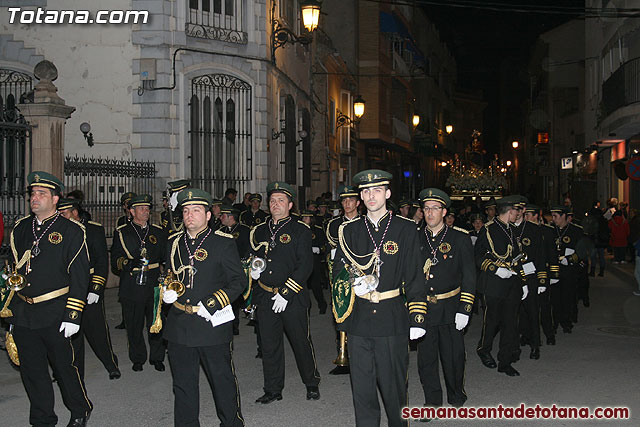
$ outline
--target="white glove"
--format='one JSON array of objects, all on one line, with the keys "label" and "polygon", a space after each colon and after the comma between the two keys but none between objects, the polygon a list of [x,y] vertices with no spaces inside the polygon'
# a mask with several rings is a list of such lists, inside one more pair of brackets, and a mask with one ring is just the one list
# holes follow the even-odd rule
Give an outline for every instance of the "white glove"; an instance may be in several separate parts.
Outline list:
[{"label": "white glove", "polygon": [[550,279],[550,283],[551,285],[555,284],[559,282],[559,279]]},{"label": "white glove", "polygon": [[495,274],[501,278],[503,279],[507,279],[511,277],[514,273],[515,274],[513,271],[503,267],[500,267],[496,270]]},{"label": "white glove", "polygon": [[410,327],[410,340],[414,340],[418,339],[422,337],[426,334],[426,330],[422,328],[416,327]]},{"label": "white glove", "polygon": [[526,285],[525,284],[522,288],[523,292],[523,296],[522,296],[521,300],[525,300],[527,298],[528,294],[528,286]]},{"label": "white glove", "polygon": [[252,269],[250,273],[251,277],[255,280],[258,280],[261,274],[259,271],[255,270]]},{"label": "white glove", "polygon": [[163,302],[167,304],[172,304],[177,300],[178,296],[176,291],[172,290],[165,290],[163,294]]},{"label": "white glove", "polygon": [[213,317],[204,306],[200,300],[197,305],[198,308],[197,315],[201,317],[207,321],[211,321],[212,317]]},{"label": "white glove", "polygon": [[98,294],[91,292],[89,292],[87,296],[87,303],[90,304],[94,304],[98,302],[100,297]]},{"label": "white glove", "polygon": [[569,256],[575,253],[575,250],[571,248],[565,248],[565,256]]},{"label": "white glove", "polygon": [[369,292],[369,290],[368,286],[364,283],[362,283],[364,277],[359,277],[354,280],[354,284],[352,288],[352,289],[356,295],[357,296],[361,296]]},{"label": "white glove", "polygon": [[332,261],[335,257],[335,253],[336,255],[337,248],[333,248],[334,249],[331,249],[330,253],[331,259]]},{"label": "white glove", "polygon": [[320,248],[318,247],[312,247],[312,252],[315,254],[320,254]]},{"label": "white glove", "polygon": [[69,338],[75,334],[80,330],[80,326],[73,323],[67,322],[62,322],[60,327],[59,332],[64,332],[64,334],[65,338]]},{"label": "white glove", "polygon": [[469,320],[469,315],[467,315],[463,313],[456,313],[455,319],[456,329],[460,330],[464,329],[467,325]]},{"label": "white glove", "polygon": [[274,300],[274,305],[273,303],[272,309],[275,313],[279,313],[283,312],[286,308],[288,301],[284,298],[278,293],[277,293],[270,299]]},{"label": "white glove", "polygon": [[546,287],[542,286],[541,286],[539,287],[538,288],[538,294],[540,294],[546,291]]},{"label": "white glove", "polygon": [[169,203],[171,209],[173,212],[176,208],[178,204],[178,199],[177,201],[178,193],[177,191],[170,196]]},{"label": "white glove", "polygon": [[562,265],[567,266],[569,265],[568,259],[565,256],[560,262]]}]

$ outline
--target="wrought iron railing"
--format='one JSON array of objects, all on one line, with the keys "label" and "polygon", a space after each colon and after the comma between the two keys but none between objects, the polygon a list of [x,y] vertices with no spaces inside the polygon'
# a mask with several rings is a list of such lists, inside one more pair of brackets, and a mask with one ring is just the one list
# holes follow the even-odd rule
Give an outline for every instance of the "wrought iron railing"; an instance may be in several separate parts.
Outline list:
[{"label": "wrought iron railing", "polygon": [[188,16],[185,29],[187,36],[202,38],[240,44],[247,44],[247,34],[243,27],[243,0],[189,0]]},{"label": "wrought iron railing", "polygon": [[625,106],[635,103],[640,101],[640,58],[635,58],[621,65],[602,85],[601,119],[605,118],[619,108]]},{"label": "wrought iron railing", "polygon": [[[154,194],[155,162],[148,161],[122,160],[115,159],[71,156],[65,156],[64,173],[65,194],[74,190],[80,190],[85,195],[81,206],[90,213],[93,220],[103,224],[107,233],[107,237],[111,237],[118,217],[123,214],[120,204],[120,198],[123,193],[130,191],[140,194]],[[155,201],[155,209],[161,209],[160,201]]]}]

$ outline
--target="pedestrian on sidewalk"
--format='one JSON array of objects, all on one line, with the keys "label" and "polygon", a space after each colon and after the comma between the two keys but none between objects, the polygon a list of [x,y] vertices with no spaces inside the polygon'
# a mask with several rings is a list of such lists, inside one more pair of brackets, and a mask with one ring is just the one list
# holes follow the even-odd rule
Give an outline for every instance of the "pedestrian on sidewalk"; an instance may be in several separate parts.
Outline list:
[{"label": "pedestrian on sidewalk", "polygon": [[610,245],[613,249],[614,255],[614,264],[626,263],[625,259],[625,255],[628,239],[630,232],[629,222],[625,219],[620,210],[618,210],[613,215],[609,223],[609,228],[611,232]]}]

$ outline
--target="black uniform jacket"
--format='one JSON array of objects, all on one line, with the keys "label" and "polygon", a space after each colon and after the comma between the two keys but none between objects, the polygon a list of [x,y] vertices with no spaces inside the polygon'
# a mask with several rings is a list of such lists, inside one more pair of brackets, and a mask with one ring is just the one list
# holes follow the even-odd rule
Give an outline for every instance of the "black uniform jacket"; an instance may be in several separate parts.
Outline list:
[{"label": "black uniform jacket", "polygon": [[526,260],[521,264],[526,265],[532,262],[535,269],[535,273],[526,274],[523,269],[529,292],[534,295],[537,294],[538,287],[547,287],[549,283],[548,280],[548,271],[546,251],[544,238],[539,225],[530,221],[523,220],[519,225],[512,225],[514,227],[514,233],[516,240],[520,245],[520,249],[526,256]]},{"label": "black uniform jacket", "polygon": [[[266,270],[262,272],[259,281],[265,286],[273,289],[290,302],[296,301],[306,307],[310,306],[307,283],[313,269],[312,236],[310,228],[304,223],[291,217],[280,219],[276,224],[271,219],[252,229],[250,240],[253,254],[266,260]],[[253,286],[259,299],[273,296],[260,286]],[[270,247],[270,241],[275,242],[275,247]]]},{"label": "black uniform jacket", "polygon": [[251,229],[244,224],[236,223],[236,225],[229,227],[224,226],[220,228],[220,232],[221,231],[232,236],[235,241],[240,259],[244,259],[248,257],[251,249],[249,239]]},{"label": "black uniform jacket", "polygon": [[[506,297],[513,286],[520,288],[524,285],[524,274],[521,263],[511,267],[511,262],[520,252],[517,244],[515,227],[504,223],[497,218],[485,224],[479,235],[475,245],[474,250],[476,264],[481,270],[481,279],[484,283],[484,294],[493,297]],[[511,269],[518,274],[506,279],[501,278],[494,273],[501,267]]]},{"label": "black uniform jacket", "polygon": [[252,212],[251,208],[250,208],[240,213],[239,222],[251,227],[261,224],[265,222],[269,216],[266,212],[260,209],[254,213]]},{"label": "black uniform jacket", "polygon": [[[404,296],[387,299],[375,303],[356,296],[352,312],[343,323],[342,328],[349,334],[367,337],[375,337],[408,335],[410,326],[415,327],[426,328],[426,292],[422,272],[423,265],[418,233],[414,221],[387,212],[380,220],[377,228],[366,215],[342,224],[339,233],[339,244],[334,261],[333,273],[335,278],[345,264],[353,264],[353,259],[362,266],[367,264],[376,249],[367,229],[367,224],[376,245],[380,244],[380,257],[382,262],[377,293],[400,289]],[[373,266],[362,272],[366,274],[373,274]],[[386,235],[382,241],[386,229]]]},{"label": "black uniform jacket", "polygon": [[[167,244],[166,267],[174,272],[179,280],[186,286],[185,293],[177,299],[178,304],[197,306],[200,301],[211,315],[233,302],[242,292],[246,286],[246,277],[242,268],[234,240],[232,235],[207,228],[191,239],[187,233],[181,232],[171,236]],[[168,341],[191,347],[211,346],[230,342],[233,336],[232,326],[234,322],[226,322],[215,327],[209,322],[195,313],[189,314],[172,305],[169,311],[164,329],[163,335]],[[193,256],[196,272],[191,285],[190,259],[189,250]]]},{"label": "black uniform jacket", "polygon": [[102,296],[103,295],[108,275],[109,265],[109,257],[104,227],[99,223],[92,221],[85,222],[86,232],[86,240],[89,254],[91,281],[88,291]]},{"label": "black uniform jacket", "polygon": [[338,244],[338,229],[344,222],[349,221],[345,216],[341,215],[332,219],[327,223],[326,230],[326,238],[329,245],[333,248],[337,248]]},{"label": "black uniform jacket", "polygon": [[[584,245],[583,239],[587,238],[583,231],[582,227],[573,223],[569,223],[563,228],[555,227],[555,237],[554,241],[555,245],[557,262],[559,266],[559,278],[576,278],[580,268],[581,268],[580,261],[587,259],[589,255],[586,249],[587,245]],[[566,248],[574,249],[574,253],[568,256],[566,256]],[[568,265],[566,266],[561,263],[561,260],[566,257]]]},{"label": "black uniform jacket", "polygon": [[[157,286],[160,272],[160,265],[165,262],[166,252],[166,232],[157,224],[147,225],[149,231],[144,238],[147,229],[142,228],[132,221],[116,229],[111,250],[111,264],[113,269],[120,271],[120,279],[119,296],[135,302],[144,302],[153,295],[153,288]],[[136,278],[140,269],[135,265],[141,254],[141,241],[143,237],[147,252],[146,257],[149,261],[146,283],[143,287],[136,284]]]},{"label": "black uniform jacket", "polygon": [[[69,286],[69,292],[42,302],[30,304],[15,294],[9,306],[14,316],[7,320],[13,324],[34,329],[43,328],[65,321],[79,325],[86,302],[89,280],[89,257],[86,244],[85,229],[79,222],[67,219],[57,213],[44,220],[42,224],[38,224],[34,214],[18,220],[12,232],[10,239],[14,262],[19,263],[23,260],[18,272],[26,277],[27,285],[19,294],[25,297],[34,298]],[[40,239],[39,244],[40,253],[36,256],[25,256],[25,252],[31,249],[34,241],[33,228]]]},{"label": "black uniform jacket", "polygon": [[[423,267],[423,273],[428,297],[427,306],[427,326],[431,326],[455,323],[455,313],[471,314],[475,296],[476,274],[476,268],[473,259],[473,248],[469,234],[466,230],[455,227],[449,227],[445,225],[434,237],[426,226],[420,234],[420,241],[423,265],[430,259],[434,258],[433,250],[435,250],[436,264],[429,267],[428,272]],[[460,292],[453,296],[442,299],[436,299],[435,296],[455,291],[459,286]]]}]

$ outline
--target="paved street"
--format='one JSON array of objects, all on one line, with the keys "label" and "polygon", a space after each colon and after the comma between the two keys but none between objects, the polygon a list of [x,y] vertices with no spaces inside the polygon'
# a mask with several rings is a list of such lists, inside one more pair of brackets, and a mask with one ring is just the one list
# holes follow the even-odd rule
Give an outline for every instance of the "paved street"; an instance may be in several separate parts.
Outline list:
[{"label": "paved street", "polygon": [[[480,318],[475,316],[466,338],[468,360],[466,378],[467,406],[519,405],[522,401],[528,405],[597,406],[630,406],[633,418],[628,421],[609,421],[607,425],[637,425],[640,412],[640,394],[638,366],[640,359],[640,298],[632,296],[631,265],[608,268],[604,278],[595,278],[591,283],[591,309],[580,308],[578,324],[571,335],[559,333],[556,347],[542,346],[540,361],[528,359],[528,348],[523,348],[523,359],[514,366],[522,373],[520,378],[511,378],[483,367],[474,353],[481,326]],[[334,334],[329,315],[319,316],[314,306],[311,322],[317,360],[322,379],[320,401],[305,401],[305,389],[299,378],[292,353],[287,346],[287,378],[282,401],[263,406],[253,402],[262,394],[262,372],[260,360],[256,358],[255,336],[244,320],[235,343],[234,359],[242,400],[242,409],[247,425],[262,426],[315,426],[354,425],[354,418],[348,377],[327,375],[335,357]],[[90,422],[93,426],[171,426],[173,401],[170,372],[158,373],[148,364],[141,373],[134,373],[128,360],[124,330],[112,330],[112,338],[121,363],[122,379],[111,381],[91,351],[87,353],[86,381],[89,395],[95,406]],[[17,371],[4,354],[0,359],[0,410],[3,426],[25,426],[28,419],[28,402]],[[201,376],[201,425],[219,425],[205,377]],[[416,365],[416,354],[411,352],[409,377],[411,405],[420,405],[423,401]],[[108,320],[113,327],[120,317],[115,288],[106,291]],[[56,410],[60,419],[59,424],[66,425],[69,415],[61,400],[56,386]],[[513,425],[515,421],[465,421],[474,425]],[[436,420],[432,424],[446,426],[460,426],[463,422],[459,420]],[[547,420],[546,425],[578,425],[575,421]],[[519,421],[517,426],[538,425],[540,421]],[[581,422],[579,425],[599,425],[594,422]]]}]

